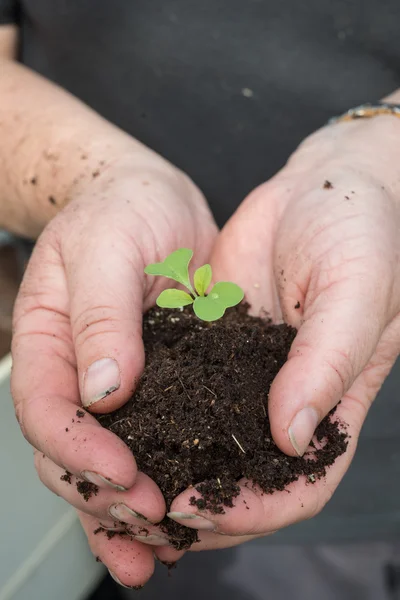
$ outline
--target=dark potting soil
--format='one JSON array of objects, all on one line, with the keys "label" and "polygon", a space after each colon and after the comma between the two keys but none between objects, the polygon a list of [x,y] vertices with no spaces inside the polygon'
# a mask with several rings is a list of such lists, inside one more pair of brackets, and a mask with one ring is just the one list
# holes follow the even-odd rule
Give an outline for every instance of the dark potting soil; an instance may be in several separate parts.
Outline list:
[{"label": "dark potting soil", "polygon": [[[286,324],[273,325],[268,320],[249,316],[245,305],[227,311],[222,319],[213,323],[201,322],[189,309],[172,311],[153,309],[144,316],[143,333],[146,355],[146,368],[135,393],[125,406],[111,414],[98,417],[101,424],[119,436],[132,450],[139,468],[156,482],[164,495],[168,508],[175,497],[189,486],[194,486],[202,495],[201,499],[192,498],[193,506],[222,514],[225,507],[232,507],[239,492],[237,481],[244,476],[259,485],[266,494],[281,490],[301,476],[306,476],[312,482],[326,474],[326,468],[347,449],[346,433],[330,416],[324,419],[317,429],[316,436],[321,443],[304,458],[290,458],[279,450],[271,436],[267,406],[269,389],[274,378],[285,362],[296,331]],[[187,548],[197,540],[197,532],[165,518],[160,525],[177,549]]]},{"label": "dark potting soil", "polygon": [[68,472],[70,471],[65,471],[65,473],[60,477],[61,481],[63,481],[69,484],[72,484],[72,473]]},{"label": "dark potting soil", "polygon": [[77,489],[78,493],[82,495],[85,501],[88,502],[90,498],[94,495],[97,495],[99,490],[98,486],[90,482],[79,480],[76,484]]}]

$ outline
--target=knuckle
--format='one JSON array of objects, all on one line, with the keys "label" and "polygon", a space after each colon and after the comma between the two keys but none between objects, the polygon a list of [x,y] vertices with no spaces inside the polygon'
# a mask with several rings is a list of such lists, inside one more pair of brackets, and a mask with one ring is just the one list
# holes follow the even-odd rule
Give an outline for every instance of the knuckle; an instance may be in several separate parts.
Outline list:
[{"label": "knuckle", "polygon": [[365,398],[368,408],[374,400],[395,362],[399,353],[400,339],[400,320],[398,320],[398,329],[397,336],[394,328],[390,327],[385,333],[378,346],[374,355],[364,369],[361,375]]},{"label": "knuckle", "polygon": [[38,415],[40,415],[42,410],[42,398],[33,394],[32,397],[27,398],[23,397],[17,402],[15,402],[15,413],[22,433],[26,441],[33,447],[35,451],[41,451],[43,444],[41,439],[42,435],[39,435],[39,429],[37,425],[38,421]]},{"label": "knuckle", "polygon": [[373,401],[374,397],[369,398],[368,389],[365,396],[356,392],[351,394],[351,391],[346,394],[346,399],[351,402],[352,409],[353,421],[358,423],[358,426],[360,429],[367,415],[369,409]]},{"label": "knuckle", "polygon": [[46,479],[44,473],[45,473],[44,464],[45,458],[43,454],[38,451],[34,450],[34,463],[35,469],[40,480],[43,484],[47,486]]},{"label": "knuckle", "polygon": [[394,362],[394,361],[387,361],[379,363],[371,361],[363,371],[362,378],[365,385],[365,395],[369,404],[372,403],[378,393]]},{"label": "knuckle", "polygon": [[118,332],[119,328],[119,320],[117,308],[107,305],[86,308],[72,321],[72,331],[75,342],[80,345],[85,345],[91,338],[106,334]]},{"label": "knuckle", "polygon": [[342,397],[356,377],[353,364],[353,358],[347,350],[331,349],[328,355],[324,356],[324,361],[327,368],[332,386]]},{"label": "knuckle", "polygon": [[245,199],[242,205],[247,207],[254,204],[259,205],[265,211],[267,205],[271,211],[277,201],[288,197],[288,186],[285,177],[282,175],[259,185],[252,190]]},{"label": "knuckle", "polygon": [[58,492],[57,487],[49,469],[51,468],[51,464],[48,458],[44,454],[39,451],[34,450],[34,466],[40,481],[44,486],[57,496],[61,496]]},{"label": "knuckle", "polygon": [[322,491],[319,487],[313,496],[311,501],[309,505],[308,505],[306,517],[307,519],[311,519],[319,515],[327,503],[333,495],[333,490],[326,485]]},{"label": "knuckle", "polygon": [[23,402],[19,400],[14,400],[14,406],[16,419],[19,425],[22,434],[25,439],[29,442],[29,437],[24,422],[24,417]]},{"label": "knuckle", "polygon": [[296,342],[295,351],[290,353],[290,357],[299,356],[311,356],[314,360],[318,360],[318,369],[322,369],[326,382],[326,386],[336,396],[343,396],[355,378],[354,356],[348,350],[334,349],[330,348],[322,352],[322,356],[316,358],[313,346],[307,341],[304,340]]}]

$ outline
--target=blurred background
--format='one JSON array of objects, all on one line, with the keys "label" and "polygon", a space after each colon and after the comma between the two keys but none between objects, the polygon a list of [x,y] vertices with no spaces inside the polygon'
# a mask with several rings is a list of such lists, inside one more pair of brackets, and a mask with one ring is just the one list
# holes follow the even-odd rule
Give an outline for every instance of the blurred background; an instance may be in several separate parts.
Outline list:
[{"label": "blurred background", "polygon": [[95,591],[105,576],[105,569],[101,564],[96,563],[87,546],[86,540],[73,509],[62,500],[49,492],[40,482],[33,467],[32,450],[21,435],[15,416],[10,394],[10,379],[11,365],[10,350],[13,306],[26,262],[30,253],[31,245],[0,231],[0,405],[1,409],[0,430],[0,468],[2,475],[0,502],[0,600],[81,600],[89,598],[93,594],[93,600],[105,597],[109,600],[118,598],[116,587],[111,594],[111,583],[106,579],[100,587],[99,592]]},{"label": "blurred background", "polygon": [[11,236],[4,232],[0,231],[0,359],[8,353],[11,339],[11,318],[13,305],[16,295],[23,267],[23,253],[22,246],[12,241]]}]

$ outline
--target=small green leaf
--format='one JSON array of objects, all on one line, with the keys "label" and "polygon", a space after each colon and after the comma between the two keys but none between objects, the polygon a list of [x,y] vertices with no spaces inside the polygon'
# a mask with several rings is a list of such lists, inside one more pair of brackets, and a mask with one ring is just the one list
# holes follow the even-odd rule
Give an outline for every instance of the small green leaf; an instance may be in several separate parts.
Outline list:
[{"label": "small green leaf", "polygon": [[183,291],[174,289],[168,289],[161,292],[156,301],[157,305],[162,308],[179,308],[193,303],[193,299],[190,295]]},{"label": "small green leaf", "polygon": [[191,290],[191,285],[189,277],[188,268],[191,259],[193,255],[193,251],[191,249],[181,248],[172,253],[162,262],[148,265],[144,270],[147,275],[163,276],[174,280]]},{"label": "small green leaf", "polygon": [[193,307],[196,316],[205,321],[213,321],[217,320],[223,316],[227,308],[232,307],[240,303],[244,296],[244,292],[240,287],[233,283],[227,282],[220,282],[214,285],[209,295],[205,297],[199,297],[195,299]]},{"label": "small green leaf", "polygon": [[195,288],[199,296],[204,296],[206,291],[209,286],[211,282],[212,276],[212,270],[210,264],[206,264],[196,270],[194,276],[194,282]]},{"label": "small green leaf", "polygon": [[194,302],[193,308],[195,313],[197,317],[205,321],[211,322],[220,319],[224,315],[225,311],[225,306],[217,301],[212,300],[209,295],[206,297],[197,297]]},{"label": "small green leaf", "polygon": [[233,283],[229,282],[217,282],[213,287],[208,297],[212,298],[213,300],[217,300],[223,304],[227,308],[235,306],[241,302],[244,297],[244,293],[242,289],[237,285]]}]

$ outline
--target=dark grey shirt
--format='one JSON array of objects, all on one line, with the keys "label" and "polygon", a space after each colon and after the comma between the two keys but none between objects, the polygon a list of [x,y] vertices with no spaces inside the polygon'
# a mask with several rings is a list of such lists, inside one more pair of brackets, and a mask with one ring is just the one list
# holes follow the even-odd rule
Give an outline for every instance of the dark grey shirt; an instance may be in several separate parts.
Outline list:
[{"label": "dark grey shirt", "polygon": [[[375,100],[400,86],[399,0],[278,0],[0,0],[0,23],[18,22],[21,29],[20,60],[76,95],[106,117],[186,171],[204,191],[220,225],[231,215],[247,193],[276,172],[301,140],[331,116],[359,103]],[[318,518],[281,532],[275,539],[304,541],[400,537],[400,410],[399,403],[400,369],[398,365],[369,415],[353,466],[326,509]]]}]

